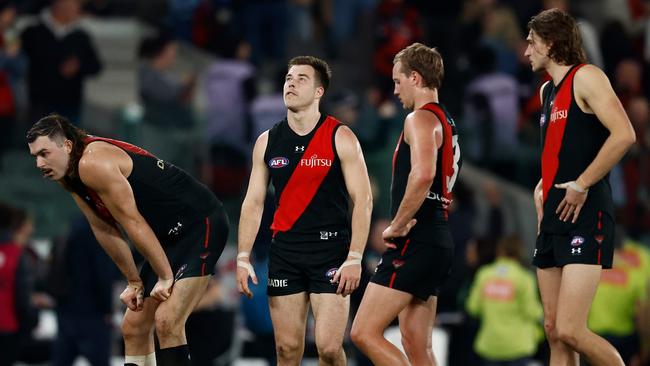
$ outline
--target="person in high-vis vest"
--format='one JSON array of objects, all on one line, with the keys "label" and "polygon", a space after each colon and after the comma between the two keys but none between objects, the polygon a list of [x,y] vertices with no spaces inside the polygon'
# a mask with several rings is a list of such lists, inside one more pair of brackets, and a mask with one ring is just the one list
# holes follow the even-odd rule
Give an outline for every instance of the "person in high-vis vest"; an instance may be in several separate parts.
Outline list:
[{"label": "person in high-vis vest", "polygon": [[485,366],[524,366],[536,352],[541,334],[542,308],[536,289],[535,277],[521,263],[522,242],[515,236],[501,239],[497,248],[497,260],[480,268],[473,282],[466,305],[469,314],[478,318],[481,323],[474,345],[474,350],[485,362]]},{"label": "person in high-vis vest", "polygon": [[617,227],[614,258],[612,269],[603,272],[589,315],[588,324],[590,329],[606,339],[618,350],[626,364],[631,364],[632,358],[636,355],[640,356],[640,335],[642,331],[642,325],[637,323],[640,319],[641,313],[647,305],[647,289],[650,279],[647,268],[648,252],[625,239],[623,228]]}]

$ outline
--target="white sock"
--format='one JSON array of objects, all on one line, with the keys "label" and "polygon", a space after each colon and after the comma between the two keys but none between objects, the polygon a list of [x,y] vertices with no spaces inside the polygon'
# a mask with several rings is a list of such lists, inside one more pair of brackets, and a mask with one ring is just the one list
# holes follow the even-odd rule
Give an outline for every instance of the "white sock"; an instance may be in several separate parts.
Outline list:
[{"label": "white sock", "polygon": [[144,366],[155,366],[157,365],[156,362],[155,352],[149,353],[151,354],[146,355]]},{"label": "white sock", "polygon": [[127,364],[133,364],[139,366],[145,366],[145,364],[147,356],[143,355],[134,356],[132,355],[125,355],[125,359],[124,363]]}]

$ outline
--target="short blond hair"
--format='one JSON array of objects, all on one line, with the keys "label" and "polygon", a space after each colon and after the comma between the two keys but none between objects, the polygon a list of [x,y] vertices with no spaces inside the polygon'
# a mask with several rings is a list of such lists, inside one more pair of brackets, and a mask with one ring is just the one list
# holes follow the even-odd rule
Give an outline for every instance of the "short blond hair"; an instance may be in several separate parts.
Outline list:
[{"label": "short blond hair", "polygon": [[400,71],[405,74],[409,74],[412,70],[418,72],[422,77],[424,82],[424,86],[433,89],[440,88],[444,74],[444,67],[442,57],[436,48],[432,48],[420,43],[414,43],[403,49],[394,57],[393,63],[402,62],[402,67]]}]

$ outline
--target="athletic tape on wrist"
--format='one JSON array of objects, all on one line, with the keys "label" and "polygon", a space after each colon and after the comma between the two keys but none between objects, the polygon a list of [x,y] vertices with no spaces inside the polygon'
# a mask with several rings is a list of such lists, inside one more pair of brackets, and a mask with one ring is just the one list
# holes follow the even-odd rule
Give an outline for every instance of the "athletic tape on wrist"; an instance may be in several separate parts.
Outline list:
[{"label": "athletic tape on wrist", "polygon": [[588,191],[588,189],[585,189],[581,187],[580,186],[576,181],[573,181],[569,182],[569,187],[574,190],[580,193],[584,193]]},{"label": "athletic tape on wrist", "polygon": [[246,269],[251,277],[255,277],[256,279],[256,275],[252,265],[249,262],[245,261],[237,260],[237,267],[240,267]]},{"label": "athletic tape on wrist", "polygon": [[349,251],[348,256],[349,257],[356,259],[362,259],[363,256],[362,253],[355,251]]},{"label": "athletic tape on wrist", "polygon": [[344,267],[355,265],[360,265],[361,263],[361,259],[359,258],[355,258],[353,259],[349,259],[344,262],[341,265],[338,269],[336,273],[337,274],[339,274]]},{"label": "athletic tape on wrist", "polygon": [[250,254],[250,253],[246,251],[241,251],[243,252],[239,252],[237,256],[237,259],[245,258],[249,258]]}]

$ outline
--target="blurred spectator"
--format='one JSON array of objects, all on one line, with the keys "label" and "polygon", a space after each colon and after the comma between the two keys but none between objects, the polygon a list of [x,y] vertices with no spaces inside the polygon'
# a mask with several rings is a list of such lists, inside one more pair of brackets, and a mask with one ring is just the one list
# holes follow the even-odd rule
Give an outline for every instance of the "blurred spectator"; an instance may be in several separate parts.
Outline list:
[{"label": "blurred spectator", "polygon": [[[605,67],[603,57],[599,43],[598,32],[594,26],[586,19],[577,15],[576,17],[582,40],[583,47],[587,56],[588,62],[597,66],[602,69]],[[575,9],[570,9],[569,2],[568,0],[544,0],[543,5],[544,9],[557,8],[568,13]]]},{"label": "blurred spectator", "polygon": [[224,53],[224,57],[213,62],[208,68],[205,75],[205,91],[208,103],[207,110],[207,133],[209,141],[213,144],[223,144],[227,145],[243,154],[248,155],[250,151],[251,133],[251,125],[248,110],[255,93],[255,85],[254,80],[255,68],[248,60],[252,49],[248,43],[240,41],[234,41]]},{"label": "blurred spectator", "polygon": [[92,366],[109,366],[113,336],[112,318],[113,312],[113,285],[120,277],[119,270],[97,242],[86,219],[78,216],[73,222],[67,239],[58,243],[54,250],[49,279],[51,285],[50,290],[56,301],[57,327],[58,332],[52,350],[52,366],[71,366],[78,356],[84,356]]},{"label": "blurred spectator", "polygon": [[315,27],[312,14],[316,5],[314,0],[289,0],[287,7],[288,18],[292,20],[288,24],[288,32],[296,37],[295,39],[303,42],[312,41],[315,31]]},{"label": "blurred spectator", "polygon": [[[477,272],[480,268],[495,261],[496,255],[496,244],[494,240],[489,238],[472,238],[467,242],[465,252],[463,256],[466,270],[458,282],[459,284],[456,290],[457,297],[454,299],[457,303],[455,309],[460,309],[465,316],[466,305],[470,290]],[[481,362],[479,357],[474,350],[473,346],[480,324],[475,317],[465,317],[460,319],[456,324],[452,323],[447,325],[450,332],[449,355],[449,364],[453,366],[480,365]]]},{"label": "blurred spectator", "polygon": [[192,23],[191,38],[193,44],[199,47],[210,51],[220,56],[233,42],[242,31],[239,27],[241,15],[237,13],[238,7],[233,5],[231,0],[202,0],[194,12]]},{"label": "blurred spectator", "polygon": [[473,283],[467,303],[467,311],[481,320],[480,329],[474,344],[474,349],[484,360],[484,366],[526,366],[536,351],[541,332],[542,307],[537,294],[534,276],[521,264],[522,243],[517,237],[507,237],[500,240],[497,247],[497,258],[495,262],[480,268]]},{"label": "blurred spectator", "polygon": [[25,212],[4,204],[0,203],[0,304],[0,351],[0,365],[5,366],[13,365],[19,355],[21,348],[38,321],[38,315],[35,309],[31,304],[30,298],[32,287],[31,274],[26,263],[23,251],[25,242],[31,234],[31,227],[28,217]]},{"label": "blurred spectator", "polygon": [[201,0],[167,0],[168,8],[168,22],[172,30],[172,32],[175,38],[185,41],[190,41],[192,34],[192,25],[195,12],[200,5]]},{"label": "blurred spectator", "polygon": [[249,156],[251,151],[252,127],[250,112],[250,104],[255,94],[255,67],[248,61],[251,49],[247,43],[242,41],[234,41],[224,55],[226,58],[217,60],[209,66],[205,76],[205,91],[208,103],[206,121],[207,134],[210,145],[212,176],[211,188],[220,197],[238,197],[247,180]]},{"label": "blurred spectator", "polygon": [[175,41],[165,34],[160,33],[143,39],[139,48],[139,56],[141,61],[138,72],[139,94],[144,104],[145,110],[145,121],[156,126],[186,128],[191,127],[193,123],[192,113],[190,106],[194,92],[196,81],[196,74],[191,74],[184,80],[179,80],[168,71],[173,67],[177,57],[177,45]]},{"label": "blurred spectator", "polygon": [[[252,136],[258,136],[286,117],[287,112],[280,86],[282,85],[280,81],[261,79],[258,83],[258,92],[256,96],[250,103],[250,107],[252,130]],[[283,74],[281,79],[285,78]]]},{"label": "blurred spectator", "polygon": [[82,0],[53,0],[52,5],[43,11],[37,24],[29,27],[22,33],[22,48],[29,59],[28,80],[28,91],[32,120],[37,120],[47,113],[56,112],[66,116],[72,121],[79,124],[81,120],[81,108],[83,100],[83,83],[86,78],[100,72],[102,66],[89,34],[80,27]]},{"label": "blurred spectator", "polygon": [[[14,3],[9,0],[0,0],[0,155],[11,145],[15,124],[17,104],[17,84],[22,78],[24,74],[26,66],[26,61],[21,52],[20,43],[15,34],[13,27],[16,15],[16,9]],[[0,159],[0,170],[2,164]]]},{"label": "blurred spectator", "polygon": [[242,11],[245,39],[250,46],[252,51],[251,60],[257,65],[264,63],[276,63],[285,57],[285,49],[287,42],[288,17],[287,2],[284,0],[249,0],[244,2]]},{"label": "blurred spectator", "polygon": [[333,57],[339,56],[339,51],[346,41],[353,39],[359,25],[360,19],[367,18],[376,8],[378,0],[332,0],[330,1],[320,2],[328,35],[328,48],[329,54]]},{"label": "blurred spectator", "polygon": [[393,87],[392,75],[393,59],[396,53],[407,46],[415,42],[421,41],[423,34],[423,30],[420,23],[421,19],[417,9],[404,0],[382,0],[378,6],[376,15],[377,21],[375,33],[375,48],[372,58],[375,71],[377,75],[377,82],[384,96],[388,96],[392,95]]},{"label": "blurred spectator", "polygon": [[636,134],[637,138],[635,143],[621,162],[624,180],[626,197],[626,203],[623,214],[623,218],[633,236],[640,237],[647,236],[650,231],[650,116],[650,107],[648,101],[643,97],[636,97],[629,102],[626,110]]},{"label": "blurred spectator", "polygon": [[600,43],[604,58],[605,72],[611,77],[614,73],[619,62],[627,58],[635,58],[632,41],[626,32],[623,24],[618,21],[610,21],[601,32]]},{"label": "blurred spectator", "polygon": [[467,132],[472,131],[474,136],[472,146],[467,146],[475,159],[493,168],[504,164],[508,166],[499,170],[503,172],[513,172],[512,163],[516,155],[518,148],[517,132],[518,128],[518,105],[519,91],[517,81],[513,76],[496,70],[496,57],[494,52],[490,47],[482,46],[473,52],[471,64],[478,75],[466,87],[464,128]]},{"label": "blurred spectator", "polygon": [[495,5],[487,8],[486,12],[482,18],[482,30],[481,44],[489,47],[495,52],[495,68],[500,72],[515,75],[517,68],[518,46],[523,37],[515,15],[511,8],[501,5]]},{"label": "blurred spectator", "polygon": [[458,300],[460,288],[473,276],[475,269],[470,268],[466,260],[466,253],[468,242],[475,237],[475,222],[477,211],[473,192],[462,180],[458,180],[454,187],[454,198],[449,209],[449,224],[454,242],[454,260],[449,278],[443,287],[437,304],[438,312],[455,312],[464,310],[464,304],[459,307]]},{"label": "blurred spectator", "polygon": [[616,233],[614,259],[612,269],[603,272],[589,314],[588,324],[590,329],[606,339],[618,350],[626,364],[631,364],[632,357],[639,353],[640,346],[636,323],[644,304],[647,300],[647,289],[650,278],[648,273],[650,263],[642,263],[648,261],[649,252],[629,244],[624,247],[623,245],[626,240],[625,231],[622,227],[616,227]]},{"label": "blurred spectator", "polygon": [[643,96],[643,89],[642,85],[643,79],[643,69],[639,60],[632,58],[622,59],[616,66],[614,77],[614,89],[621,102],[621,104],[626,108],[632,99]]}]

